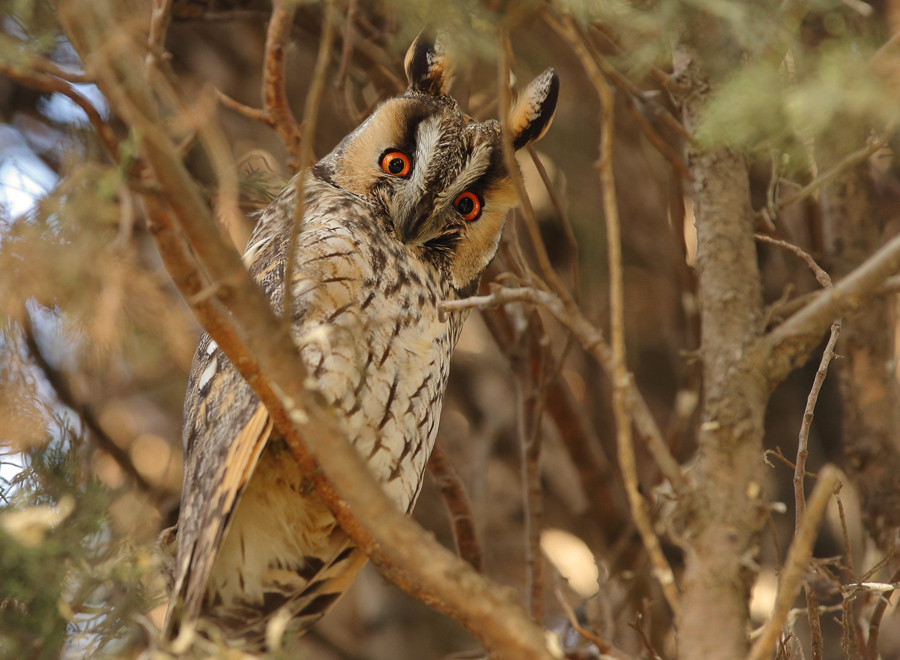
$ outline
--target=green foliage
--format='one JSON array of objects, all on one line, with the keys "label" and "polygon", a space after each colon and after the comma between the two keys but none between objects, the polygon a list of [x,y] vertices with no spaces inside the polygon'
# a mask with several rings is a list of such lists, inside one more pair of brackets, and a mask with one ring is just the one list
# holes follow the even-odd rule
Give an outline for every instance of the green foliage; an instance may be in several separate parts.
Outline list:
[{"label": "green foliage", "polygon": [[[853,150],[864,146],[853,139],[869,130],[882,130],[899,120],[896,91],[872,66],[873,49],[850,38],[823,43],[816,52],[797,58],[794,71],[783,65],[777,69],[764,60],[753,60],[746,63],[721,85],[712,98],[696,136],[702,147],[723,145],[740,150],[767,151],[773,148],[791,155],[801,138],[828,141],[836,149]],[[846,144],[840,144],[842,136],[846,136]]]},{"label": "green foliage", "polygon": [[110,496],[95,480],[85,476],[82,439],[69,427],[64,417],[55,419],[56,436],[48,439],[47,445],[26,451],[27,467],[7,487],[4,502],[0,507],[0,634],[0,660],[58,658],[64,649],[86,658],[123,648],[132,629],[134,615],[147,609],[148,600],[143,580],[154,565],[146,551],[129,550],[110,530],[107,513]]}]

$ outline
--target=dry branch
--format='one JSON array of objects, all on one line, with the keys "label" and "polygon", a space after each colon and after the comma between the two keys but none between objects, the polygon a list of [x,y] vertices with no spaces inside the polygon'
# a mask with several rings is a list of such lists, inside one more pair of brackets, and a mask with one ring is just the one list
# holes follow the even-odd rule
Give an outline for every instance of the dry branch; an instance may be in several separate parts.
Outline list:
[{"label": "dry branch", "polygon": [[834,288],[820,292],[806,306],[768,333],[764,341],[766,352],[769,356],[768,377],[773,382],[780,382],[794,367],[806,361],[810,351],[821,339],[822,335],[835,319],[858,312],[872,298],[878,295],[886,280],[900,270],[900,236],[893,238],[868,259],[836,284]]},{"label": "dry branch", "polygon": [[498,63],[498,82],[499,108],[501,120],[501,145],[505,164],[514,184],[529,236],[544,280],[559,297],[570,302],[572,297],[554,270],[540,234],[540,229],[517,162],[508,123],[508,116],[511,108],[510,85],[510,65],[509,56],[510,48],[508,34],[501,30]]},{"label": "dry branch", "polygon": [[347,81],[349,67],[353,52],[354,24],[357,14],[357,0],[348,0],[346,19],[342,34],[343,40],[342,51],[337,74],[334,82],[335,98],[342,112],[351,123],[356,124],[359,119],[351,106]]},{"label": "dry branch", "polygon": [[480,573],[483,572],[483,552],[472,510],[471,502],[461,478],[438,440],[435,444],[428,462],[428,468],[440,491],[447,510],[458,555]]},{"label": "dry branch", "polygon": [[[487,309],[515,302],[522,302],[542,306],[574,335],[585,351],[597,361],[611,380],[614,373],[610,347],[599,330],[590,323],[577,307],[565,305],[559,298],[548,292],[525,287],[512,289],[493,286],[491,294],[453,301],[445,301],[439,304],[443,313],[466,309]],[[626,400],[632,420],[647,444],[648,448],[665,476],[672,482],[674,490],[679,497],[689,495],[687,483],[677,462],[671,454],[645,401],[630,378],[626,393]]]},{"label": "dry branch", "polygon": [[570,272],[572,290],[576,303],[578,300],[578,285],[579,281],[578,258],[578,244],[569,218],[561,202],[560,197],[533,145],[529,144],[526,148],[544,185],[564,232],[570,252]]},{"label": "dry branch", "polygon": [[301,132],[295,120],[287,99],[285,67],[285,51],[288,44],[296,10],[297,3],[290,0],[274,0],[266,35],[265,58],[263,81],[263,99],[268,121],[275,130],[291,155],[297,160],[295,167],[303,167],[307,164],[299,160],[301,147]]},{"label": "dry branch", "polygon": [[543,491],[541,479],[542,423],[544,407],[547,356],[544,342],[545,332],[538,316],[533,313],[529,315],[526,329],[521,338],[520,346],[509,355],[515,377],[515,387],[517,403],[517,430],[519,438],[523,506],[525,515],[526,578],[531,617],[539,623],[543,620],[544,559],[540,541],[543,524]]},{"label": "dry branch", "polygon": [[599,167],[604,215],[606,221],[610,287],[610,300],[613,382],[614,387],[613,408],[616,421],[619,466],[622,472],[634,520],[654,567],[654,571],[673,613],[679,612],[679,595],[672,570],[665,556],[653,526],[648,506],[641,493],[633,444],[631,416],[627,400],[633,379],[627,368],[624,319],[624,292],[621,239],[612,158],[613,153],[614,103],[612,93],[600,68],[592,57],[583,37],[569,18],[565,16],[562,20],[562,35],[567,37],[586,71],[600,99],[602,111]]},{"label": "dry branch", "polygon": [[[885,613],[890,603],[893,592],[897,587],[891,584],[892,588],[888,593],[881,595],[874,609],[869,622],[869,635],[867,643],[867,657],[871,660],[875,660],[879,657],[878,652],[878,641],[880,634],[881,623]],[[890,582],[895,582],[900,581],[900,569],[897,569],[890,578]]]},{"label": "dry branch", "polygon": [[[822,386],[827,375],[829,364],[835,356],[834,350],[841,328],[840,320],[832,324],[830,337],[823,353],[813,384],[809,393],[798,437],[797,457],[795,462],[793,482],[795,497],[795,534],[799,534],[806,511],[806,502],[804,482],[806,475],[806,462],[808,455],[808,438],[816,404]],[[809,585],[804,586],[811,642],[811,652],[813,660],[822,660],[824,651],[824,641],[822,635],[818,599],[813,588]],[[809,254],[797,246],[781,240],[758,234],[755,239],[787,249],[802,259],[809,267],[822,287],[826,289],[833,289],[832,278],[815,261]],[[850,557],[849,541],[845,547]]]},{"label": "dry branch", "polygon": [[[0,61],[0,73],[26,86],[45,92],[62,94],[79,107],[84,112],[105,149],[117,164],[119,160],[119,148],[118,141],[112,129],[104,120],[96,108],[83,96],[72,87],[72,83],[61,77],[41,72],[35,69],[31,70]],[[46,63],[41,67],[50,70],[54,69]]]},{"label": "dry branch", "polygon": [[793,603],[802,584],[803,577],[808,567],[819,526],[829,500],[838,482],[837,470],[829,465],[819,472],[819,479],[812,493],[806,513],[788,551],[788,556],[779,578],[779,586],[772,614],[747,656],[747,660],[765,660],[770,656],[790,612]]},{"label": "dry branch", "polygon": [[[287,254],[292,255],[296,252],[298,238],[304,212],[304,188],[307,170],[313,159],[313,146],[311,136],[315,135],[320,105],[333,37],[333,25],[334,21],[333,0],[326,0],[324,4],[324,15],[323,32],[320,42],[312,82],[308,91],[304,111],[303,125],[310,139],[303,139],[298,153],[299,172],[292,182],[295,189],[295,206],[293,210],[294,221],[291,226]],[[295,266],[295,259],[287,258],[285,265],[283,315],[287,324],[292,319],[294,294],[292,285]]]},{"label": "dry branch", "polygon": [[65,375],[49,363],[37,342],[28,311],[23,309],[22,324],[26,345],[31,358],[41,371],[58,397],[59,401],[76,413],[90,432],[91,436],[99,449],[109,455],[126,475],[132,479],[137,488],[147,494],[158,509],[163,510],[173,504],[177,505],[177,496],[173,502],[173,494],[147,481],[135,466],[128,452],[117,444],[105,431],[90,406],[80,400],[71,388]]},{"label": "dry branch", "polygon": [[[834,348],[840,332],[840,321],[832,325],[830,337],[823,353],[812,387],[808,396],[799,434],[797,456],[793,480],[795,496],[795,534],[799,534],[806,511],[806,501],[804,487],[804,480],[806,476],[806,461],[808,454],[808,437],[818,396],[827,374],[830,362],[835,357]],[[822,660],[824,647],[821,629],[818,600],[811,585],[805,585],[805,592],[811,637],[812,660]],[[849,544],[847,550],[849,556]]]},{"label": "dry branch", "polygon": [[274,0],[267,28],[261,93],[263,102],[263,109],[256,109],[242,104],[220,92],[219,97],[223,105],[251,119],[267,124],[274,129],[292,157],[290,163],[295,169],[304,167],[305,163],[301,161],[302,136],[306,128],[298,125],[291,110],[286,91],[285,53],[294,23],[294,19],[297,9],[297,3],[292,0]]},{"label": "dry branch", "polygon": [[874,140],[870,145],[848,155],[843,160],[802,188],[795,195],[772,206],[763,209],[759,212],[762,220],[770,225],[781,211],[811,196],[824,186],[830,183],[842,173],[866,160],[886,145],[886,140]]}]

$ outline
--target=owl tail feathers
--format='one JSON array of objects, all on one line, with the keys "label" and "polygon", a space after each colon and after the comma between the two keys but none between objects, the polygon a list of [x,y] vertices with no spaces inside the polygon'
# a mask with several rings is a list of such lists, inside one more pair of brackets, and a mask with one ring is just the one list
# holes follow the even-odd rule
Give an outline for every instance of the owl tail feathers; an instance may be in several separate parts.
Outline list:
[{"label": "owl tail feathers", "polygon": [[[214,605],[202,613],[198,620],[180,622],[180,627],[170,631],[173,646],[188,645],[197,634],[207,639],[218,640],[230,647],[238,647],[250,652],[278,649],[283,646],[283,641],[303,634],[319,621],[336,603],[349,588],[368,559],[365,554],[348,541],[341,551],[324,564],[317,557],[307,557],[307,563],[322,566],[313,579],[299,591],[267,590],[263,603],[221,605]],[[175,607],[176,620],[180,611],[177,601],[170,608]]]},{"label": "owl tail feathers", "polygon": [[301,635],[317,623],[323,616],[327,614],[353,583],[360,570],[364,567],[368,560],[367,556],[355,546],[349,546],[338,562],[336,561],[302,592],[291,598],[280,611],[266,621],[265,634],[266,645],[271,651],[281,646],[279,637],[285,632],[285,625],[279,625],[278,618],[291,621],[287,627],[288,635]]}]

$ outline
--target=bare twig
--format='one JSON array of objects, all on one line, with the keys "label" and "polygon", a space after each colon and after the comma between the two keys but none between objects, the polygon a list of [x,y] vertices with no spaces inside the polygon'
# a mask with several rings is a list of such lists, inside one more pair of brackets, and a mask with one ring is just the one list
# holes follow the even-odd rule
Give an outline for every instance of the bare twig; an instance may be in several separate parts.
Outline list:
[{"label": "bare twig", "polygon": [[509,44],[506,32],[501,32],[498,65],[498,86],[501,123],[501,139],[503,155],[507,170],[514,183],[527,230],[539,264],[541,275],[557,296],[567,301],[571,300],[571,296],[554,270],[540,234],[539,226],[515,157],[508,121],[511,105],[509,82],[510,78]]},{"label": "bare twig", "polygon": [[241,114],[252,120],[271,125],[268,112],[264,109],[257,109],[239,102],[217,89],[218,98],[221,103],[228,108]]},{"label": "bare twig", "polygon": [[[777,447],[777,451],[769,450],[765,450],[763,453],[763,460],[771,467],[775,467],[768,460],[769,456],[773,456],[792,470],[795,470],[796,464],[785,457],[780,447]],[[814,473],[806,472],[805,475],[815,477]]]},{"label": "bare twig", "polygon": [[171,19],[171,11],[173,0],[153,0],[148,38],[148,53],[144,63],[148,71],[148,75],[152,75],[152,70],[156,65],[157,60],[165,57],[165,39]]},{"label": "bare twig", "polygon": [[298,237],[305,208],[304,189],[307,170],[313,159],[313,141],[311,137],[315,135],[319,111],[333,38],[334,11],[333,0],[325,0],[323,9],[324,13],[323,30],[312,81],[308,90],[304,110],[303,126],[308,139],[303,139],[299,153],[299,172],[292,182],[296,191],[296,200],[293,212],[294,216],[289,239],[285,264],[284,297],[283,315],[289,322],[293,313],[293,277]]},{"label": "bare twig", "polygon": [[[772,311],[771,316],[784,320],[803,308],[819,295],[819,291],[814,291],[799,296],[781,304],[771,306]],[[892,294],[900,292],[900,276],[894,276],[888,278],[871,293],[873,298]]]},{"label": "bare twig", "polygon": [[[550,293],[529,288],[507,289],[496,287],[490,295],[440,303],[444,312],[469,308],[481,308],[497,306],[512,302],[528,302],[544,306],[556,319],[570,329],[584,349],[595,357],[611,379],[616,376],[611,351],[600,333],[576,309],[574,314],[565,308],[562,302]],[[686,484],[678,466],[669,452],[649,411],[630,377],[622,378],[622,402],[629,417],[643,433],[653,454],[665,475],[671,479],[675,492],[686,494]],[[633,512],[637,524],[649,526],[652,537],[645,541],[658,578],[674,607],[677,602],[677,590],[674,583],[674,574],[661,550],[646,509],[646,504],[638,491],[639,502]],[[637,520],[642,515],[642,522]]]},{"label": "bare twig", "polygon": [[546,356],[541,340],[545,335],[539,316],[532,312],[528,321],[527,330],[523,333],[521,350],[511,356],[513,370],[516,375],[517,425],[521,454],[522,495],[525,518],[527,585],[532,618],[539,623],[543,620],[544,562],[540,541],[543,522],[543,495],[541,479],[542,421],[544,405],[544,383],[546,367]]},{"label": "bare twig", "polygon": [[771,224],[781,211],[813,195],[823,186],[828,184],[843,172],[868,159],[886,144],[886,139],[875,140],[864,148],[850,154],[832,168],[816,178],[791,197],[778,203],[773,206],[762,209],[759,213],[764,221]]},{"label": "bare twig", "polygon": [[846,563],[846,570],[849,575],[851,580],[856,580],[856,576],[853,562],[852,551],[844,507],[840,493],[843,487],[843,483],[839,483],[834,492],[835,499],[838,509],[842,532],[842,538],[844,545],[844,556]]},{"label": "bare twig", "polygon": [[[834,347],[840,331],[840,320],[832,325],[831,334],[822,356],[806,405],[799,435],[797,457],[793,481],[795,494],[795,534],[799,534],[806,511],[806,502],[804,488],[805,469],[808,452],[808,436],[819,392],[827,374],[829,364],[834,357]],[[818,601],[814,591],[810,585],[805,585],[805,591],[811,635],[812,660],[821,660],[823,656],[824,646],[821,630]],[[825,280],[830,284],[830,278]],[[823,271],[824,278],[828,277]]]},{"label": "bare twig", "polygon": [[602,446],[596,430],[589,415],[583,406],[579,405],[564,378],[557,378],[548,385],[546,399],[547,412],[552,419],[577,469],[582,488],[586,495],[594,518],[602,528],[610,529],[616,526],[612,522],[619,520],[619,510],[614,493],[614,478],[608,461],[603,460]]},{"label": "bare twig", "polygon": [[579,281],[578,266],[578,244],[568,216],[560,200],[559,195],[533,145],[528,145],[527,150],[544,185],[564,232],[570,252],[570,273],[572,290],[575,301],[578,301],[578,285]]},{"label": "bare twig", "polygon": [[435,444],[428,462],[429,472],[435,480],[442,495],[448,514],[458,555],[479,572],[483,572],[483,552],[472,510],[471,503],[461,478],[438,440]]},{"label": "bare twig", "polygon": [[104,120],[96,108],[83,96],[73,88],[71,83],[61,78],[34,70],[29,70],[6,63],[0,61],[0,73],[20,83],[41,91],[62,94],[74,103],[84,112],[105,149],[117,164],[119,160],[119,148],[118,141],[112,129]]},{"label": "bare twig", "polygon": [[599,168],[604,215],[606,222],[610,285],[611,340],[614,394],[613,407],[616,423],[619,466],[622,472],[634,520],[654,567],[654,571],[672,611],[677,613],[679,596],[673,573],[654,529],[647,504],[641,493],[633,444],[631,418],[627,398],[633,379],[627,368],[624,319],[624,291],[621,240],[612,158],[614,126],[614,102],[611,90],[603,74],[571,19],[562,17],[562,27],[599,96],[602,110]]},{"label": "bare twig", "polygon": [[81,419],[99,448],[113,459],[123,472],[131,478],[136,486],[150,497],[156,507],[161,509],[172,504],[172,494],[156,485],[150,483],[136,468],[127,451],[119,446],[105,431],[90,406],[80,400],[72,390],[64,374],[51,365],[42,352],[35,336],[29,313],[23,309],[22,320],[23,332],[31,359],[38,366],[57,396],[60,402],[75,412]]},{"label": "bare twig", "polygon": [[690,177],[689,169],[683,159],[653,127],[643,114],[635,99],[629,97],[629,102],[626,107],[630,115],[635,121],[645,136],[656,149],[670,164],[679,176],[686,178]]},{"label": "bare twig", "polygon": [[[677,81],[673,75],[661,69],[651,62],[641,62],[639,66],[648,67],[649,76],[662,87],[671,93],[671,95],[677,98],[684,94],[687,90],[681,85]],[[621,45],[619,36],[607,25],[599,21],[591,22],[591,28],[603,36],[606,41],[614,48],[617,57],[629,57]],[[690,136],[685,132],[685,137],[690,140]],[[672,117],[673,120],[677,122],[676,118]]]},{"label": "bare twig", "polygon": [[566,614],[570,626],[580,635],[589,642],[595,645],[601,654],[608,654],[610,648],[603,639],[598,635],[588,630],[581,626],[575,613],[571,606],[567,602],[558,585],[555,590],[555,594],[558,602]]},{"label": "bare twig", "polygon": [[764,341],[769,355],[769,379],[775,382],[780,380],[801,360],[805,360],[808,351],[817,344],[824,332],[834,320],[859,310],[882,289],[886,280],[900,269],[900,237],[894,237],[832,288],[816,295],[806,306],[768,333]]},{"label": "bare twig", "polygon": [[[440,303],[440,309],[445,313],[465,309],[486,309],[514,302],[524,302],[542,306],[571,331],[586,352],[593,356],[612,380],[614,373],[611,350],[601,332],[588,321],[577,307],[564,305],[562,301],[551,293],[527,287],[511,289],[493,286],[491,294]],[[634,423],[664,475],[672,482],[676,495],[685,497],[689,492],[689,488],[678,464],[672,456],[645,401],[630,378],[627,384],[626,403]]]},{"label": "bare twig", "polygon": [[799,247],[784,240],[778,239],[762,234],[756,234],[755,237],[758,241],[765,242],[782,247],[792,252],[803,260],[814,274],[817,280],[822,287],[827,289],[832,287],[832,281],[827,272],[822,269],[808,253]]},{"label": "bare twig", "polygon": [[[286,47],[289,42],[298,3],[292,0],[274,0],[267,28],[262,83],[262,91],[263,109],[256,109],[241,103],[220,92],[219,97],[223,105],[251,119],[267,124],[273,128],[291,155],[290,165],[296,169],[302,169],[307,164],[301,161],[302,153],[302,135],[307,129],[298,125],[291,110],[286,91],[285,56]],[[330,20],[330,11],[326,6],[325,23],[323,27],[323,39]]]},{"label": "bare twig", "polygon": [[348,0],[347,15],[343,32],[343,46],[337,75],[334,82],[335,97],[344,115],[350,122],[355,124],[359,119],[351,109],[348,99],[347,78],[349,67],[353,52],[353,42],[355,30],[354,25],[357,13],[358,0]]},{"label": "bare twig", "polygon": [[73,84],[93,84],[93,79],[89,76],[83,73],[77,73],[65,70],[50,60],[35,55],[31,55],[29,62],[30,67],[36,71],[52,76]]},{"label": "bare twig", "polygon": [[[818,396],[827,374],[829,364],[834,357],[834,349],[841,327],[840,321],[836,321],[832,326],[829,340],[824,350],[816,376],[808,397],[799,433],[797,456],[794,468],[793,482],[795,497],[795,533],[799,533],[801,524],[806,512],[806,502],[804,484],[808,451],[808,438]],[[824,642],[822,637],[818,599],[811,585],[805,585],[805,594],[811,639],[811,648],[813,660],[821,660],[824,652]],[[833,287],[831,278],[815,261],[809,254],[797,246],[782,240],[772,238],[758,233],[755,239],[785,248],[801,258],[809,267],[822,287],[828,289]]]},{"label": "bare twig", "polygon": [[298,161],[301,148],[301,131],[296,122],[287,99],[285,68],[285,52],[290,36],[297,4],[290,0],[274,0],[266,37],[263,79],[263,100],[269,122],[294,159],[294,168],[305,168],[306,162]]},{"label": "bare twig", "polygon": [[[683,159],[656,130],[645,116],[643,111],[648,95],[629,79],[623,75],[602,56],[592,42],[582,35],[584,46],[597,66],[614,86],[626,93],[627,103],[626,108],[646,138],[671,165],[680,176],[688,178],[690,173]],[[664,108],[654,104],[653,109],[660,118],[684,139],[689,140],[693,139],[680,123]],[[562,24],[568,21],[568,17],[558,20],[545,11],[543,16],[548,25],[565,38],[565,29]]]},{"label": "bare twig", "polygon": [[661,660],[661,657],[652,644],[642,624],[643,622],[643,614],[638,611],[635,623],[629,623],[629,627],[630,627],[639,633],[642,643],[647,652],[648,656],[654,660]]},{"label": "bare twig", "polygon": [[226,139],[218,123],[213,121],[216,105],[215,89],[208,85],[202,92],[198,103],[195,108],[183,108],[194,129],[200,137],[209,156],[218,184],[216,189],[215,200],[217,215],[228,232],[230,239],[239,250],[243,250],[250,236],[250,225],[246,221],[239,203],[239,189],[236,165]]},{"label": "bare twig", "polygon": [[[693,137],[683,124],[664,107],[653,99],[654,92],[646,92],[617,70],[600,51],[591,39],[585,37],[585,44],[597,64],[608,77],[611,83],[628,94],[631,101],[637,111],[641,112],[645,106],[652,110],[654,116],[658,118],[674,132],[688,142],[692,141]],[[651,65],[650,71],[653,78],[660,84],[667,89],[677,98],[687,91],[679,85],[672,76]],[[621,48],[617,45],[618,40],[608,28],[599,23],[594,23],[590,26],[602,33],[609,43],[614,45],[621,52]],[[550,21],[554,20],[551,16]]]},{"label": "bare twig", "polygon": [[[879,657],[878,652],[878,642],[881,624],[883,618],[888,606],[890,605],[890,600],[893,594],[893,590],[889,593],[883,594],[879,599],[871,615],[869,625],[869,634],[867,644],[867,658],[870,660],[875,660]],[[892,583],[900,581],[900,567],[893,574],[890,579]]]},{"label": "bare twig", "polygon": [[779,587],[772,613],[749,652],[746,660],[765,660],[773,650],[799,590],[810,560],[819,525],[838,479],[836,468],[827,465],[820,473],[820,478],[813,491],[804,517],[789,549],[785,565],[779,577]]}]

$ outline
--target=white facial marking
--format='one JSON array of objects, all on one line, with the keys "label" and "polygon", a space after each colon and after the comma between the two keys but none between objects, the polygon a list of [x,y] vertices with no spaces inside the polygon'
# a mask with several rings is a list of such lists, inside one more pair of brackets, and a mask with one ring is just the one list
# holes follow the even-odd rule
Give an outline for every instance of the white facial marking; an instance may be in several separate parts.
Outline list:
[{"label": "white facial marking", "polygon": [[417,128],[416,151],[414,158],[414,170],[409,180],[414,189],[420,192],[424,191],[425,179],[429,165],[432,161],[441,138],[440,127],[440,119],[437,115],[422,121]]},{"label": "white facial marking", "polygon": [[477,181],[486,171],[490,163],[491,147],[485,143],[476,146],[469,155],[463,168],[451,185],[437,197],[436,206],[442,208],[455,200],[457,196]]}]

